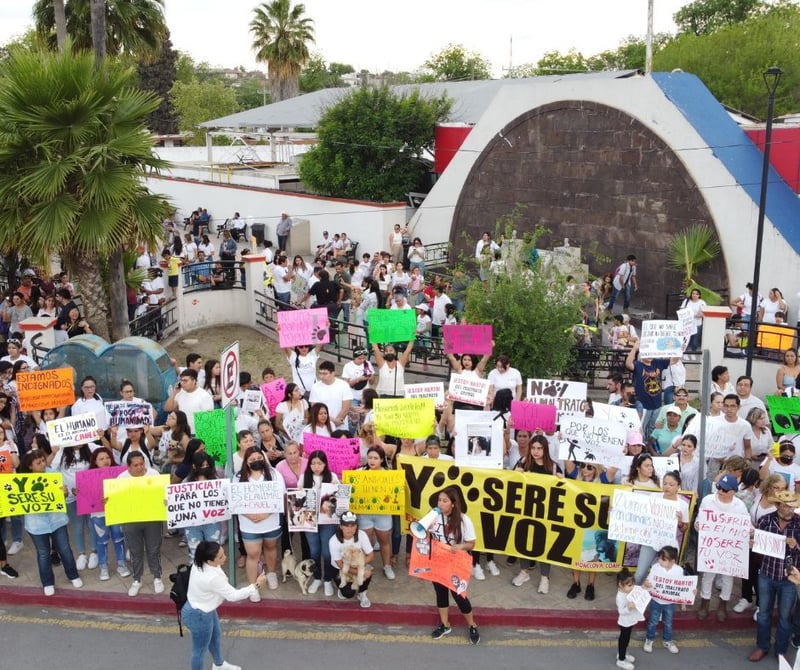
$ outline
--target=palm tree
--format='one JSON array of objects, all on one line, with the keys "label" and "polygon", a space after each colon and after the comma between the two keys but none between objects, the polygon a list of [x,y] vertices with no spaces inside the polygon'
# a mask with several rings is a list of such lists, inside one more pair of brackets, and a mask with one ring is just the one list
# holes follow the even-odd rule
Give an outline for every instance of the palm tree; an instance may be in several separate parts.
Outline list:
[{"label": "palm tree", "polygon": [[695,279],[699,269],[713,261],[720,254],[720,246],[711,227],[705,224],[696,224],[673,236],[669,247],[668,260],[671,267],[683,273],[682,289],[688,297],[695,288],[700,290],[702,298],[710,305],[719,305],[722,299],[719,294],[698,284]]},{"label": "palm tree", "polygon": [[271,90],[272,101],[277,102],[299,95],[299,78],[302,66],[310,59],[308,43],[314,41],[314,33],[313,20],[303,16],[306,7],[300,3],[292,7],[289,0],[274,0],[269,3],[263,3],[254,10],[255,17],[250,24],[250,32],[254,34],[253,45],[258,61],[267,63]]},{"label": "palm tree", "polygon": [[57,46],[59,51],[63,50],[65,46],[67,33],[66,28],[66,20],[64,0],[52,0],[55,29],[57,40]]},{"label": "palm tree", "polygon": [[0,254],[9,249],[22,249],[32,262],[46,263],[52,255],[61,255],[80,286],[86,315],[96,333],[108,338],[108,310],[127,312],[125,301],[108,301],[108,289],[103,275],[113,274],[109,256],[123,244],[154,243],[161,231],[161,220],[165,212],[163,196],[149,193],[141,180],[150,171],[165,166],[154,154],[144,121],[159,103],[152,95],[134,88],[135,71],[106,59],[98,68],[93,53],[72,51],[69,44],[61,54],[13,49],[0,74]]}]

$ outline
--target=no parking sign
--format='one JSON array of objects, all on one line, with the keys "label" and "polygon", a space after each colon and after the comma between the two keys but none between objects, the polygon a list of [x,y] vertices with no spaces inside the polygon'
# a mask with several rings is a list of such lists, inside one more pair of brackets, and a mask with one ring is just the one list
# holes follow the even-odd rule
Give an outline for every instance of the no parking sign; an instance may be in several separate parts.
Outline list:
[{"label": "no parking sign", "polygon": [[239,347],[239,342],[236,341],[223,351],[221,355],[221,402],[222,408],[227,408],[238,397],[239,391],[239,376],[240,370]]}]

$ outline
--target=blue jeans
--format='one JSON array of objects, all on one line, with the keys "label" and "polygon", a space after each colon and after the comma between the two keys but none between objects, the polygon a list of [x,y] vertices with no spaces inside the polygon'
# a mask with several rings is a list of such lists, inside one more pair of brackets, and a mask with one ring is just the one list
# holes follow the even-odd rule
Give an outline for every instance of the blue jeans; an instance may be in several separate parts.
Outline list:
[{"label": "blue jeans", "polygon": [[39,535],[29,534],[34,544],[36,551],[37,565],[42,586],[54,586],[55,582],[51,557],[51,546],[59,555],[67,577],[71,580],[77,579],[79,576],[74,556],[70,546],[67,525],[64,525],[53,532]]},{"label": "blue jeans", "polygon": [[335,524],[322,524],[318,526],[318,532],[314,533],[304,533],[309,546],[310,556],[315,562],[313,572],[315,579],[322,579],[329,582],[333,577],[334,569],[331,563],[331,558],[329,544],[329,540],[334,534],[337,527]]},{"label": "blue jeans", "polygon": [[[11,538],[12,542],[23,542],[24,518],[23,514],[9,517],[11,528]],[[5,519],[0,518],[0,541],[5,542]]]},{"label": "blue jeans", "polygon": [[791,621],[792,613],[797,596],[797,591],[795,586],[787,580],[776,581],[759,573],[758,578],[758,600],[759,608],[757,620],[757,645],[759,649],[769,653],[770,646],[772,613],[776,598],[778,609],[778,623],[775,638],[775,653],[781,655],[786,653],[791,633]]},{"label": "blue jeans", "polygon": [[88,547],[91,552],[96,552],[97,544],[96,538],[89,515],[77,515],[77,501],[67,502],[67,513],[69,521],[69,528],[78,554],[86,554],[85,530],[88,534],[89,538]]},{"label": "blue jeans", "polygon": [[192,638],[191,670],[203,670],[206,650],[211,654],[215,665],[222,665],[224,661],[221,650],[221,629],[217,611],[205,612],[194,608],[187,602],[182,609],[182,621],[185,626],[190,629]]},{"label": "blue jeans", "polygon": [[648,546],[640,545],[639,551],[638,566],[635,573],[635,584],[641,586],[644,582],[655,560],[657,552],[654,548]]},{"label": "blue jeans", "polygon": [[108,567],[108,542],[110,537],[113,543],[117,566],[125,564],[125,553],[124,536],[121,527],[118,525],[107,526],[105,520],[105,516],[90,516],[97,546],[98,562],[100,567]]},{"label": "blue jeans", "polygon": [[616,288],[613,288],[611,297],[607,308],[609,312],[612,310],[618,295],[623,294],[623,309],[627,310],[630,304],[631,299],[632,287],[631,283],[629,281],[621,291]]},{"label": "blue jeans", "polygon": [[662,633],[663,642],[667,643],[672,641],[672,636],[673,618],[675,607],[675,603],[662,604],[653,599],[650,603],[650,614],[646,634],[646,640],[655,640],[656,630],[659,620],[663,620],[663,635]]},{"label": "blue jeans", "polygon": [[184,528],[190,562],[193,562],[196,549],[200,542],[204,540],[206,541],[219,543],[222,532],[222,525],[219,521],[199,526]]},{"label": "blue jeans", "polygon": [[291,309],[291,292],[280,293],[275,290],[275,298],[277,305],[278,310],[282,310]]}]

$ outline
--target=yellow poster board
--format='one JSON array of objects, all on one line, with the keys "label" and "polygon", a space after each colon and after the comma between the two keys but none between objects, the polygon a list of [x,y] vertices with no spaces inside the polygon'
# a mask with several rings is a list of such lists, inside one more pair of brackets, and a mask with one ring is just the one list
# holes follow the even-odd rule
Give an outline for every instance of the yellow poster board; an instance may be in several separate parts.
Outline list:
[{"label": "yellow poster board", "polygon": [[399,516],[404,514],[406,498],[404,473],[400,470],[345,470],[342,474],[342,484],[352,485],[349,510],[358,514],[385,514]]},{"label": "yellow poster board", "polygon": [[412,398],[376,399],[373,404],[375,420],[376,434],[381,435],[391,435],[397,437],[412,438],[417,439],[426,437],[434,432],[435,422],[435,404],[433,398]]},{"label": "yellow poster board", "polygon": [[110,525],[151,521],[166,521],[167,517],[166,500],[166,486],[170,484],[170,479],[169,475],[133,477],[110,479],[103,481],[104,490],[106,518],[106,523]]},{"label": "yellow poster board", "polygon": [[66,513],[66,508],[62,477],[61,473],[30,473],[22,474],[0,474],[0,518],[20,515],[42,513]]}]

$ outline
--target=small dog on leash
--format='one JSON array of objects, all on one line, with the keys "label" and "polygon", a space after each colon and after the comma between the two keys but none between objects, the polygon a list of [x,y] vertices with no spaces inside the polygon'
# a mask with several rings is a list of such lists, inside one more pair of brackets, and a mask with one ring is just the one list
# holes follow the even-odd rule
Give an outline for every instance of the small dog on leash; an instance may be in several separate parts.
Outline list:
[{"label": "small dog on leash", "polygon": [[[342,568],[340,572],[341,582],[341,587],[344,587],[348,582],[352,582],[355,588],[362,586],[365,580],[366,562],[364,552],[357,546],[353,545],[349,545],[344,548],[342,563]],[[356,575],[352,575],[350,571],[352,567],[356,567],[357,571]]]},{"label": "small dog on leash", "polygon": [[315,561],[311,559],[306,559],[297,564],[293,574],[299,583],[303,596],[308,594],[308,588],[313,579],[313,570],[315,563]]},{"label": "small dog on leash", "polygon": [[297,562],[293,554],[290,549],[286,549],[281,562],[282,576],[282,582],[285,583],[288,577],[294,576],[297,568]]}]

